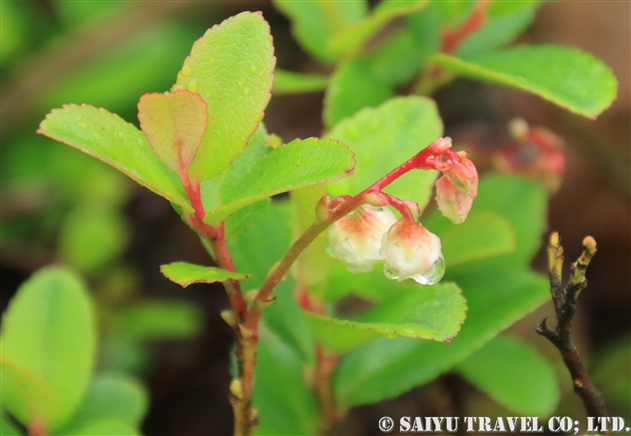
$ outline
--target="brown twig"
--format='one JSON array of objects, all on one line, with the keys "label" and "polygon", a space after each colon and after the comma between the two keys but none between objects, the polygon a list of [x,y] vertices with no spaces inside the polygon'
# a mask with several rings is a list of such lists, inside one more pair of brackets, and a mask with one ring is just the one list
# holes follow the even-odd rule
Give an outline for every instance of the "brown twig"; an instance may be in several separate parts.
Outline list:
[{"label": "brown twig", "polygon": [[593,385],[583,364],[571,334],[572,320],[576,310],[576,303],[578,295],[587,285],[585,274],[587,268],[596,251],[596,242],[592,236],[585,237],[583,241],[583,251],[578,260],[571,265],[570,280],[566,286],[562,288],[562,268],[564,260],[563,252],[558,233],[553,232],[550,237],[550,243],[548,247],[548,264],[551,296],[554,304],[558,326],[553,330],[548,329],[545,318],[536,329],[537,333],[547,338],[560,352],[564,362],[570,373],[576,394],[581,398],[587,413],[591,417],[603,417],[608,415],[601,395]]}]

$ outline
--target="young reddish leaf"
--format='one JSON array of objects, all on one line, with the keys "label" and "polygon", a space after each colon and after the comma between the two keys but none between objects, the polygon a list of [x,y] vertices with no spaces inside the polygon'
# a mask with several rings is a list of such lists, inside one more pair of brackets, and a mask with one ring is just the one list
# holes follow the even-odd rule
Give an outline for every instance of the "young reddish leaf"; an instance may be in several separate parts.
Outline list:
[{"label": "young reddish leaf", "polygon": [[263,112],[269,101],[272,84],[275,61],[269,26],[259,13],[244,12],[228,19],[210,29],[194,44],[190,56],[185,60],[172,91],[185,89],[199,94],[208,106],[208,126],[197,154],[190,167],[189,174],[201,181],[207,180],[217,175],[229,167],[234,159],[241,154],[263,117]]},{"label": "young reddish leaf", "polygon": [[199,95],[186,90],[163,94],[155,93],[144,94],[138,104],[140,125],[154,151],[168,167],[184,175],[194,158],[206,130],[208,117],[206,104]]},{"label": "young reddish leaf", "polygon": [[228,280],[240,280],[250,277],[247,274],[229,271],[214,267],[210,267],[192,264],[185,262],[176,262],[160,266],[161,271],[165,277],[174,282],[179,284],[184,288],[194,283],[207,283],[222,282]]}]

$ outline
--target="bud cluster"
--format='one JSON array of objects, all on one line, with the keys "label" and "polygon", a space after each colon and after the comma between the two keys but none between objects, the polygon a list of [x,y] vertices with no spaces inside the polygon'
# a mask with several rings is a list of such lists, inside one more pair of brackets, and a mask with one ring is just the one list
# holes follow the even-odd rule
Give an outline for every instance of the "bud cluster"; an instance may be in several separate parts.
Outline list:
[{"label": "bud cluster", "polygon": [[[450,138],[440,138],[403,165],[384,178],[361,194],[363,204],[346,216],[336,221],[329,229],[329,242],[328,253],[343,262],[351,273],[369,272],[377,262],[384,261],[384,275],[394,280],[412,279],[423,285],[434,284],[442,278],[445,268],[439,237],[431,233],[414,219],[414,213],[421,213],[418,204],[396,198],[382,192],[383,187],[410,169],[436,169],[443,173],[436,183],[436,201],[441,212],[455,223],[462,223],[466,218],[477,194],[478,176],[475,166],[466,156],[465,152],[452,153]],[[398,220],[386,205],[396,208],[403,216]],[[333,199],[330,204],[338,204],[345,200]],[[318,205],[329,204],[328,200]],[[318,216],[325,216],[321,210]]]}]

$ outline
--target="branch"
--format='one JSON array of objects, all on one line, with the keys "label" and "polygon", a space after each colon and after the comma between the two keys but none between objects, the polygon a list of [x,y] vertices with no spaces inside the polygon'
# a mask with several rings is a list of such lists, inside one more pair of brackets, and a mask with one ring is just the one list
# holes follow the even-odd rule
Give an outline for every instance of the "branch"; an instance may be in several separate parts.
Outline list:
[{"label": "branch", "polygon": [[557,326],[555,330],[549,330],[545,318],[537,327],[536,332],[545,337],[559,350],[564,362],[570,373],[573,383],[575,392],[581,399],[589,417],[603,417],[608,415],[601,395],[594,387],[582,362],[578,351],[571,334],[572,320],[576,310],[576,303],[578,295],[587,285],[585,274],[587,268],[596,251],[596,242],[592,236],[584,237],[582,254],[576,262],[572,263],[570,271],[570,280],[564,289],[562,285],[562,268],[564,260],[563,252],[558,233],[554,232],[550,235],[550,243],[548,247],[548,264],[551,296],[554,304],[557,321]]}]

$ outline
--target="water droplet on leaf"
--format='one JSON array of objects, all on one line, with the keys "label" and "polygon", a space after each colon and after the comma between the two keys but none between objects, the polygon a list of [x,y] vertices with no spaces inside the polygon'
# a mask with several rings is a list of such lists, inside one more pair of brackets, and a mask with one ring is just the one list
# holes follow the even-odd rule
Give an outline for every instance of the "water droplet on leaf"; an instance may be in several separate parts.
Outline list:
[{"label": "water droplet on leaf", "polygon": [[85,129],[87,127],[86,123],[82,122],[79,122],[78,125],[81,129]]},{"label": "water droplet on leaf", "polygon": [[192,71],[189,65],[184,65],[181,71],[182,75],[187,76],[189,76],[190,75]]},{"label": "water droplet on leaf", "polygon": [[249,87],[245,87],[243,90],[244,94],[247,95],[250,93],[250,89]]}]

